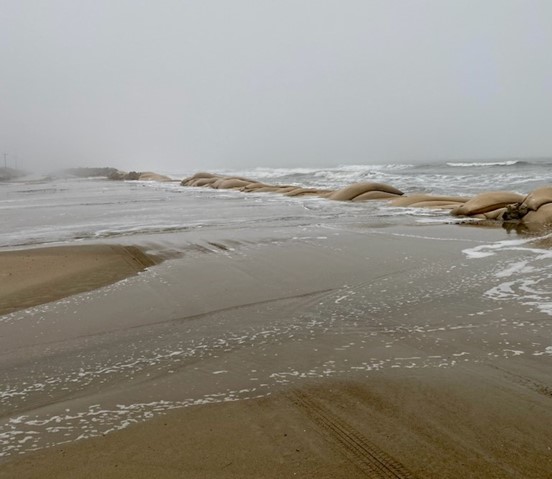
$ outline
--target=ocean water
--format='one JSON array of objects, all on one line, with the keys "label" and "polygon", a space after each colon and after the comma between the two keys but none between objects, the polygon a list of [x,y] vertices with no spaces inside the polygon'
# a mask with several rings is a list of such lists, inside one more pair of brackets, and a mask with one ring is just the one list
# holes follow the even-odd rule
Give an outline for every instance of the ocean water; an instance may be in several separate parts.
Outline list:
[{"label": "ocean water", "polygon": [[[387,228],[448,225],[447,235],[462,235],[462,228],[453,224],[464,220],[450,216],[447,210],[389,207],[386,202],[339,202],[310,197],[288,197],[276,194],[182,187],[178,181],[168,183],[146,182],[119,182],[102,179],[57,178],[25,179],[0,185],[0,250],[102,241],[114,243],[139,244],[151,252],[168,256],[192,249],[211,249],[225,235],[237,244],[266,243],[321,236],[320,230],[333,234],[343,230],[364,231],[383,231]],[[307,187],[340,188],[356,182],[371,181],[388,183],[407,193],[424,193],[468,196],[491,190],[507,190],[525,194],[538,187],[552,184],[552,158],[537,161],[455,162],[413,165],[404,164],[346,165],[330,168],[261,168],[238,170],[214,170],[221,174],[249,177],[270,184],[290,184]],[[549,251],[531,247],[535,239],[498,228],[493,237],[496,241],[465,249],[467,258],[474,261],[493,256],[495,264],[504,266],[504,270],[515,269],[516,281],[505,281],[488,293],[491,297],[516,299],[552,315],[552,257]],[[528,256],[512,266],[509,258],[513,251],[524,251]],[[164,172],[177,181],[196,171]],[[428,240],[441,238],[436,230]],[[507,274],[497,271],[497,276],[506,278]],[[408,233],[415,237],[416,229]]]},{"label": "ocean water", "polygon": [[232,170],[220,170],[225,174],[234,174],[259,179],[268,183],[298,184],[304,186],[326,188],[339,188],[355,182],[369,181],[389,183],[407,193],[427,193],[464,196],[471,195],[490,190],[506,190],[525,193],[544,184],[552,184],[552,158],[535,161],[519,160],[481,162],[450,162],[426,164],[345,165],[332,168],[295,168],[291,169],[263,168],[236,171]]},{"label": "ocean water", "polygon": [[[102,179],[50,178],[0,184],[0,250],[95,242],[137,245],[169,259],[164,263],[113,285],[0,317],[0,343],[4,346],[0,370],[0,459],[45,447],[112,432],[176,408],[265,396],[281,388],[321,378],[363,377],[390,368],[444,368],[495,361],[528,361],[540,365],[552,358],[552,254],[549,234],[538,238],[504,230],[462,226],[445,211],[389,207],[383,202],[357,203],[183,187],[175,183],[115,182]],[[525,193],[552,182],[552,161],[515,161],[418,165],[351,165],[322,169],[301,168],[287,169],[218,170],[223,174],[246,176],[266,182],[337,189],[358,181],[386,182],[404,191],[465,196],[489,190],[507,190]],[[255,290],[262,302],[250,304],[242,285]],[[186,293],[189,281],[206,283],[192,295]],[[195,172],[167,172],[178,181]],[[320,283],[315,292],[309,289],[310,280]],[[295,282],[283,278],[291,268]],[[213,295],[222,304],[211,305]],[[270,268],[262,266],[268,255]]]},{"label": "ocean water", "polygon": [[[191,231],[255,224],[255,229],[275,227],[284,230],[289,227],[325,224],[332,227],[456,222],[446,211],[409,208],[391,208],[384,202],[349,203],[333,202],[318,198],[289,198],[279,195],[180,187],[179,183],[131,182],[115,182],[99,179],[71,179],[53,178],[0,184],[0,212],[3,226],[0,232],[0,248],[30,246],[143,235],[150,237],[182,231]],[[385,165],[348,165],[325,169],[303,168],[261,168],[242,170],[215,170],[222,174],[250,177],[271,184],[289,184],[308,187],[340,188],[356,182],[369,181],[389,183],[407,193],[424,193],[468,196],[491,190],[507,190],[524,194],[540,186],[552,184],[552,159],[531,162],[518,160],[480,163],[467,162],[420,165],[393,164]],[[195,172],[168,172],[174,179],[181,179]]]}]

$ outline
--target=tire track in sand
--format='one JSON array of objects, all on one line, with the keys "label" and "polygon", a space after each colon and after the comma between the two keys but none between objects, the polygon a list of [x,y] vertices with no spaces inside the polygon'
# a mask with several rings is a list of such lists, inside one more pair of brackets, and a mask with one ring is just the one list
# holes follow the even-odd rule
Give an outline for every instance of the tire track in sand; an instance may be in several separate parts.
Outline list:
[{"label": "tire track in sand", "polygon": [[416,479],[413,475],[401,464],[373,444],[359,432],[313,398],[309,394],[299,391],[289,393],[289,399],[312,420],[325,431],[330,438],[358,468],[365,472],[367,477],[374,479]]}]

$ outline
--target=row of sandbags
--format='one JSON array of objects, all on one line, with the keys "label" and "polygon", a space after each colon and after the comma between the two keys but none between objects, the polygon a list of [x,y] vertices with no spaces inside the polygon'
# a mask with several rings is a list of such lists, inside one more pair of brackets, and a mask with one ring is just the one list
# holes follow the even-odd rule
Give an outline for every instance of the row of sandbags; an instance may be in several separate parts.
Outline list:
[{"label": "row of sandbags", "polygon": [[381,183],[358,183],[336,190],[306,188],[290,185],[270,185],[246,178],[238,177],[231,177],[201,172],[181,181],[182,186],[208,187],[216,189],[235,189],[245,192],[270,192],[279,193],[289,196],[316,196],[339,201],[354,201],[387,200],[391,206],[402,207],[451,209],[451,215],[482,219],[518,222],[522,224],[542,226],[552,226],[552,187],[542,187],[525,196],[508,191],[487,192],[471,197],[443,196],[423,194],[406,195],[395,187]]},{"label": "row of sandbags", "polygon": [[356,201],[377,200],[396,198],[402,196],[403,192],[389,185],[381,183],[359,183],[337,190],[333,190],[310,188],[306,188],[290,185],[272,185],[241,177],[229,177],[201,172],[181,181],[182,186],[208,187],[218,189],[237,189],[244,192],[254,192],[258,193],[267,192],[283,194],[290,197],[297,196],[316,196],[341,201]]},{"label": "row of sandbags", "polygon": [[172,179],[166,176],[157,173],[151,172],[135,172],[137,171],[126,172],[117,170],[109,175],[108,178],[112,180],[117,180],[122,181],[126,180],[135,181],[153,181],[164,182],[173,181]]},{"label": "row of sandbags", "polygon": [[451,196],[441,196],[422,194],[407,196],[400,190],[388,184],[371,182],[356,183],[337,190],[328,190],[285,185],[271,185],[240,177],[228,177],[205,172],[201,172],[181,181],[182,186],[208,187],[216,189],[235,189],[245,192],[274,192],[284,194],[288,196],[317,196],[338,201],[353,201],[388,200],[392,206],[405,207],[452,208],[460,206],[470,198]]},{"label": "row of sandbags", "polygon": [[520,195],[516,193],[502,191],[483,193],[474,197],[459,207],[452,209],[451,214],[458,216],[469,216],[467,217],[506,221],[517,221],[523,224],[532,225],[540,225],[545,226],[552,225],[552,187],[540,187],[527,195]]}]

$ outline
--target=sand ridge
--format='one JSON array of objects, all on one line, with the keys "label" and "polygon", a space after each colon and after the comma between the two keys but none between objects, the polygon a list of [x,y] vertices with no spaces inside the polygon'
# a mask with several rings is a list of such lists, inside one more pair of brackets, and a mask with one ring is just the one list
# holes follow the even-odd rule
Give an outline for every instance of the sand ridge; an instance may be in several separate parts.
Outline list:
[{"label": "sand ridge", "polygon": [[81,245],[77,246],[60,246],[0,252],[0,314],[6,314],[17,310],[52,301],[74,294],[95,289],[118,281],[141,271],[155,264],[159,260],[146,254],[139,247],[114,245]]}]

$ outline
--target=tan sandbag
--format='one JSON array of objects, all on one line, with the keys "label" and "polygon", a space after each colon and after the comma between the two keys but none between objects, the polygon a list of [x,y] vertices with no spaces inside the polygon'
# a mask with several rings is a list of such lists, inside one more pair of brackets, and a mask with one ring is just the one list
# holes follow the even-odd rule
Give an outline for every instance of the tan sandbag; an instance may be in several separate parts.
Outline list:
[{"label": "tan sandbag", "polygon": [[524,216],[521,221],[524,224],[544,227],[548,226],[552,226],[552,203],[548,203],[543,205],[535,211],[531,211]]},{"label": "tan sandbag", "polygon": [[201,178],[193,180],[192,181],[188,186],[199,187],[205,187],[210,185],[216,181],[217,181],[217,178],[212,177],[214,178]]},{"label": "tan sandbag", "polygon": [[141,172],[131,171],[132,172],[128,172],[124,177],[124,180],[134,181],[139,180],[142,173]]},{"label": "tan sandbag", "polygon": [[162,175],[152,172],[142,172],[139,177],[140,182],[141,181],[156,181],[163,182],[172,181],[172,179],[164,175]]},{"label": "tan sandbag", "polygon": [[257,188],[248,190],[249,191],[257,193],[272,192],[277,192],[279,189],[279,187],[275,186],[268,186],[264,185],[266,186],[261,186]]},{"label": "tan sandbag", "polygon": [[498,191],[496,192],[490,192],[479,194],[462,205],[452,210],[451,214],[458,216],[472,216],[485,213],[491,211],[516,203],[521,203],[525,197],[516,193],[504,191]]},{"label": "tan sandbag", "polygon": [[309,191],[300,192],[299,194],[293,195],[296,196],[319,196],[324,195],[330,193],[330,191],[321,189],[313,189]]},{"label": "tan sandbag", "polygon": [[198,172],[191,176],[193,177],[190,177],[194,179],[207,178],[218,178],[221,176],[216,174],[205,172]]},{"label": "tan sandbag", "polygon": [[395,198],[399,196],[395,194],[382,191],[368,191],[357,196],[352,199],[353,202],[367,201],[374,200],[381,200]]},{"label": "tan sandbag", "polygon": [[290,193],[295,191],[299,191],[304,189],[304,188],[296,186],[293,186],[295,187],[291,187],[293,188],[288,190],[289,191],[284,192],[285,194]]},{"label": "tan sandbag", "polygon": [[332,200],[343,201],[349,201],[362,194],[371,191],[379,191],[396,194],[397,195],[404,195],[401,191],[389,185],[380,183],[357,183],[338,190],[331,194],[328,198]]},{"label": "tan sandbag", "polygon": [[451,209],[459,207],[463,203],[459,202],[453,202],[444,200],[442,201],[423,201],[409,205],[409,207],[414,208],[426,208],[447,209]]},{"label": "tan sandbag", "polygon": [[246,186],[251,183],[249,182],[241,179],[233,178],[228,178],[230,179],[225,179],[218,184],[218,188],[221,189],[241,188],[242,187]]},{"label": "tan sandbag", "polygon": [[318,190],[311,188],[296,188],[292,190],[284,193],[285,196],[293,197],[296,196],[301,196],[309,194],[318,194]]},{"label": "tan sandbag", "polygon": [[253,192],[259,189],[267,187],[271,187],[270,186],[263,183],[257,182],[250,182],[242,188],[242,191],[247,192]]},{"label": "tan sandbag", "polygon": [[505,208],[499,208],[495,210],[487,212],[484,215],[486,219],[493,220],[502,220],[503,218],[504,213],[508,211],[508,209],[504,207]]},{"label": "tan sandbag", "polygon": [[219,177],[212,183],[209,185],[213,188],[218,189],[221,184],[229,178],[225,177]]},{"label": "tan sandbag", "polygon": [[290,191],[296,187],[291,187],[269,186],[267,185],[260,188],[253,190],[253,192],[258,193],[284,193]]},{"label": "tan sandbag", "polygon": [[428,201],[446,201],[450,203],[465,203],[471,199],[468,197],[444,196],[440,195],[418,194],[414,194],[412,195],[405,195],[391,201],[390,204],[392,206],[403,207],[407,207],[413,204]]},{"label": "tan sandbag", "polygon": [[181,185],[184,186],[189,186],[193,181],[204,178],[218,178],[218,176],[210,173],[204,172],[200,172],[196,173],[190,177],[185,178],[181,181]]},{"label": "tan sandbag", "polygon": [[525,207],[529,210],[535,211],[545,204],[552,203],[552,187],[548,186],[539,188],[531,192],[525,199],[522,204],[522,207]]},{"label": "tan sandbag", "polygon": [[319,193],[318,197],[319,195],[322,198],[328,198],[336,191],[334,190],[330,190],[327,192]]}]

